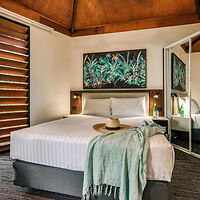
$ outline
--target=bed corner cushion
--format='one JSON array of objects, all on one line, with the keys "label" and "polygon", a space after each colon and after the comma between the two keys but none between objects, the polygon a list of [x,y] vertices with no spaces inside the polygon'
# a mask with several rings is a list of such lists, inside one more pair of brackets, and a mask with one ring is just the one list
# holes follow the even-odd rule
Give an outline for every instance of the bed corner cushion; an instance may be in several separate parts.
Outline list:
[{"label": "bed corner cushion", "polygon": [[147,181],[146,177],[147,167],[147,156],[149,145],[148,138],[156,134],[165,132],[165,128],[162,127],[152,122],[144,121],[142,127],[128,130],[112,134],[108,134],[100,135],[92,139],[89,144],[88,149],[86,160],[86,165],[84,173],[83,195],[83,199],[88,200],[91,195],[100,195],[102,192],[103,185],[106,185],[105,194],[109,196],[114,190],[114,195],[116,198],[116,192],[117,188],[120,188],[119,195],[119,199],[124,200],[128,199],[133,200],[141,200],[144,189]]}]

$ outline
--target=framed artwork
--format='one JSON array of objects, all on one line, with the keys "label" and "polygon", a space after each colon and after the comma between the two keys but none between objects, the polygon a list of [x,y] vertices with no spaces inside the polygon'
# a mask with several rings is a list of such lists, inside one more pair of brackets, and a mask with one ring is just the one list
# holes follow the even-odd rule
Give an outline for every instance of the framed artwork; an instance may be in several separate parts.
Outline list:
[{"label": "framed artwork", "polygon": [[180,58],[178,57],[173,53],[172,54],[172,60],[171,58],[172,64],[172,68],[171,72],[172,72],[171,78],[172,76],[172,89],[179,91],[184,91],[182,92],[186,91],[186,66]]},{"label": "framed artwork", "polygon": [[137,50],[115,51],[109,52],[93,53],[89,53],[83,54],[83,89],[95,89],[116,88],[146,88],[147,83],[146,79],[146,73],[147,69],[146,62],[146,49],[141,49]]}]

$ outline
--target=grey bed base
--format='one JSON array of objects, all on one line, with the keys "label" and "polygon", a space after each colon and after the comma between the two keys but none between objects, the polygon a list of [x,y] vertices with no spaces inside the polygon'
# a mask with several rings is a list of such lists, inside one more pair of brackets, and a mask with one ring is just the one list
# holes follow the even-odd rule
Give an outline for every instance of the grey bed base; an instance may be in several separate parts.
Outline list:
[{"label": "grey bed base", "polygon": [[[19,160],[13,160],[13,166],[15,173],[14,184],[25,187],[37,189],[54,192],[64,194],[66,194],[74,196],[81,197],[83,178],[83,171],[75,171],[64,169],[47,166],[26,162]],[[143,195],[143,200],[170,200],[169,193],[169,182],[161,181],[148,181]],[[113,194],[109,197],[102,195],[97,200],[113,200]],[[97,198],[92,198],[95,199]]]}]

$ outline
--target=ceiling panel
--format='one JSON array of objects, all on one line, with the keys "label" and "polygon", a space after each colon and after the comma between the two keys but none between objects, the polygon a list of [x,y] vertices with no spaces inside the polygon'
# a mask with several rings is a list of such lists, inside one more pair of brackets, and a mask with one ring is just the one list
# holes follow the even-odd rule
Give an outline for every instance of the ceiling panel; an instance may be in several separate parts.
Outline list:
[{"label": "ceiling panel", "polygon": [[[198,36],[192,38],[192,46],[191,51],[192,53],[199,52],[200,52],[200,35],[196,35]],[[189,53],[189,42],[186,43],[182,45],[181,45],[185,52],[188,53]]]},{"label": "ceiling panel", "polygon": [[11,0],[14,2],[21,5],[38,13],[55,21],[67,27],[70,27],[71,25],[72,16],[73,6],[73,0]]},{"label": "ceiling panel", "polygon": [[156,18],[160,18],[172,16],[179,16],[190,15],[196,13],[196,6],[194,0],[164,0],[123,0],[79,0],[78,2],[77,15],[75,27],[79,29],[80,28],[92,27],[92,26],[108,24],[124,22],[128,22],[138,20],[143,20]]},{"label": "ceiling panel", "polygon": [[108,33],[124,31],[144,29],[178,25],[196,23],[200,22],[200,5],[196,4],[196,0],[0,0],[0,6],[36,21],[51,27],[58,31],[71,36],[77,36],[95,34],[104,33]]}]

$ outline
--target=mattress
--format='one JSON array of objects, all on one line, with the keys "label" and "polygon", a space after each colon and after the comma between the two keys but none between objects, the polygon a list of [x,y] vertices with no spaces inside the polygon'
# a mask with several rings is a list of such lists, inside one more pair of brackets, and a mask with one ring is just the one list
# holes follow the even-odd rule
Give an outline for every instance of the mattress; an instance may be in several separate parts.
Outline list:
[{"label": "mattress", "polygon": [[[66,118],[57,120],[41,124],[28,128],[15,131],[11,133],[11,145],[10,154],[11,158],[38,164],[72,170],[80,171],[84,171],[87,148],[90,140],[101,133],[96,132],[92,127],[95,123],[104,123],[107,118],[82,115],[70,115]],[[170,181],[174,164],[174,151],[172,146],[163,135],[155,135],[149,139],[149,149],[147,163],[147,180],[157,180]],[[150,117],[142,118],[144,117],[132,117],[128,118],[121,118],[119,122],[134,126],[140,126],[143,120],[150,120]]]}]

